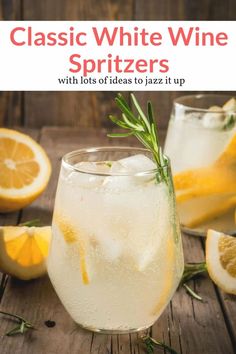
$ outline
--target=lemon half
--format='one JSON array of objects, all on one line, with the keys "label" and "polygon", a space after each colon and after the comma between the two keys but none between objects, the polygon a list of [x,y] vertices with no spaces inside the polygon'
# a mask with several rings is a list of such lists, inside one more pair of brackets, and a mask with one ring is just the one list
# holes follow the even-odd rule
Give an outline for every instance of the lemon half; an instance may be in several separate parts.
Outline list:
[{"label": "lemon half", "polygon": [[236,237],[231,236],[212,230],[208,230],[206,244],[206,260],[208,272],[212,280],[222,289],[227,293],[234,294],[236,295]]},{"label": "lemon half", "polygon": [[29,204],[39,196],[43,192],[47,185],[51,174],[51,165],[46,153],[41,146],[30,137],[17,131],[3,128],[0,128],[0,208],[0,212],[6,212],[18,210]]}]

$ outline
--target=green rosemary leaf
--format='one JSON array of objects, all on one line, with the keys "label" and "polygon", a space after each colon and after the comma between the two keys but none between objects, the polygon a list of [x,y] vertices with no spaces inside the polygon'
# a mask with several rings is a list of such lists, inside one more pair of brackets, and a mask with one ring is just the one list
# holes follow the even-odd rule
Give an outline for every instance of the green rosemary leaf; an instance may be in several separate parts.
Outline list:
[{"label": "green rosemary leaf", "polygon": [[146,125],[146,126],[148,130],[149,132],[150,130],[150,124],[144,113],[141,108],[135,96],[133,95],[135,94],[131,94],[131,97],[135,107],[140,116]]},{"label": "green rosemary leaf", "polygon": [[34,325],[29,322],[22,317],[17,315],[2,311],[0,311],[1,314],[11,317],[17,320],[18,321],[18,325],[6,333],[4,334],[7,336],[12,336],[18,334],[23,334],[29,329],[35,329]]},{"label": "green rosemary leaf", "polygon": [[127,118],[126,113],[125,115],[123,112],[122,117],[127,126],[135,130],[141,130],[142,132],[142,127],[140,127],[135,123],[134,123]]},{"label": "green rosemary leaf", "polygon": [[148,117],[150,122],[153,123],[154,121],[154,116],[153,111],[152,104],[149,100],[147,103],[147,105]]},{"label": "green rosemary leaf", "polygon": [[111,115],[110,114],[109,118],[111,121],[122,128],[127,129],[129,129],[129,127],[127,127],[127,125],[121,120],[120,120],[117,118]]},{"label": "green rosemary leaf", "polygon": [[144,335],[146,336],[141,336],[141,340],[145,343],[147,349],[147,353],[150,354],[154,353],[154,349],[155,347],[160,348],[171,354],[178,354],[174,349],[162,342],[156,340],[149,336],[148,336]]},{"label": "green rosemary leaf", "polygon": [[206,272],[207,272],[207,267],[205,262],[201,262],[199,263],[187,263],[185,264],[184,271],[181,282],[183,284],[197,276]]},{"label": "green rosemary leaf", "polygon": [[5,333],[5,336],[12,336],[18,334],[22,334],[21,327],[21,325],[18,325],[11,330]]},{"label": "green rosemary leaf", "polygon": [[27,221],[23,223],[20,223],[19,226],[35,227],[37,227],[41,226],[41,222],[40,219],[32,219],[34,220]]},{"label": "green rosemary leaf", "polygon": [[3,311],[0,311],[0,315],[1,314],[12,317],[20,321],[25,321],[26,322],[24,318],[20,316],[13,314]]},{"label": "green rosemary leaf", "polygon": [[33,327],[25,322],[24,321],[22,322],[11,330],[6,333],[5,335],[8,336],[12,336],[18,334],[23,334],[30,329],[33,329]]},{"label": "green rosemary leaf", "polygon": [[183,285],[184,289],[185,288],[187,292],[188,293],[194,298],[199,301],[203,301],[202,297],[200,296],[192,289],[185,283]]},{"label": "green rosemary leaf", "polygon": [[184,271],[181,281],[181,285],[185,288],[187,293],[194,298],[200,301],[204,300],[202,298],[202,297],[195,293],[186,283],[188,281],[206,272],[207,272],[207,267],[205,262],[202,262],[198,263],[189,263],[185,264]]},{"label": "green rosemary leaf", "polygon": [[136,137],[144,146],[145,147],[149,150],[151,150],[152,147],[150,143],[144,134],[138,133],[140,134],[134,134]]},{"label": "green rosemary leaf", "polygon": [[123,100],[122,100],[118,97],[119,98],[115,98],[115,102],[116,100],[117,105],[120,109],[128,118],[131,122],[135,122],[136,124],[137,120],[136,118],[133,114],[131,110],[128,105],[129,104],[125,104],[124,105]]},{"label": "green rosemary leaf", "polygon": [[124,106],[126,106],[129,110],[129,106],[125,99],[121,93],[118,93],[117,96],[120,100]]},{"label": "green rosemary leaf", "polygon": [[149,100],[147,104],[148,116],[152,126],[153,134],[155,138],[155,139],[158,143],[159,140],[158,137],[157,129],[157,125],[155,120],[154,117],[152,105],[150,101]]},{"label": "green rosemary leaf", "polygon": [[19,330],[22,335],[26,329],[27,331],[27,326],[26,328],[25,323],[23,320],[20,325],[20,329]]},{"label": "green rosemary leaf", "polygon": [[114,138],[119,138],[128,137],[133,135],[132,131],[131,133],[111,133],[106,136]]}]

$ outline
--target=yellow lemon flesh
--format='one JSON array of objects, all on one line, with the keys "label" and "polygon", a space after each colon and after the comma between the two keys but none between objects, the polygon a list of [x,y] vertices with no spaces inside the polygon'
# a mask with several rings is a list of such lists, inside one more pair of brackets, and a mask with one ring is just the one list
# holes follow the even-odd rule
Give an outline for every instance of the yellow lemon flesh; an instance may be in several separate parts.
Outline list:
[{"label": "yellow lemon flesh", "polygon": [[0,270],[3,272],[23,280],[30,280],[41,276],[46,273],[46,266],[45,262],[48,255],[49,246],[51,238],[51,227],[48,226],[44,227],[9,226],[0,227]]},{"label": "yellow lemon flesh", "polygon": [[80,269],[82,280],[82,282],[86,285],[90,283],[88,272],[87,270],[86,257],[85,245],[79,234],[78,230],[74,227],[68,218],[61,214],[57,213],[55,213],[53,220],[53,221],[58,227],[62,234],[65,241],[68,245],[71,244],[75,244],[75,245],[78,249],[79,260],[80,264]]},{"label": "yellow lemon flesh", "polygon": [[155,307],[152,312],[152,315],[156,315],[160,313],[162,311],[166,304],[169,300],[172,290],[174,279],[174,265],[175,259],[174,244],[174,240],[170,239],[168,239],[166,247],[166,272],[164,275],[164,281],[160,296],[158,301]]},{"label": "yellow lemon flesh", "polygon": [[206,261],[208,272],[212,280],[222,289],[227,293],[236,294],[236,237],[231,236],[212,230],[208,230],[206,244]]},{"label": "yellow lemon flesh", "polygon": [[[176,196],[180,211],[180,217],[183,221],[186,209],[188,209],[189,214],[183,222],[184,225],[188,227],[195,227],[216,217],[222,215],[235,208],[236,204],[236,134],[235,134],[225,150],[212,166],[204,168],[200,168],[184,171],[179,173],[174,176],[174,183],[176,191]],[[197,213],[189,213],[194,207],[197,211]],[[210,200],[212,205],[208,205]]]},{"label": "yellow lemon flesh", "polygon": [[41,146],[30,137],[17,131],[8,129],[0,128],[0,208],[0,212],[8,212],[20,209],[29,204],[39,196],[43,192],[47,185],[51,174],[51,164],[45,152]]}]

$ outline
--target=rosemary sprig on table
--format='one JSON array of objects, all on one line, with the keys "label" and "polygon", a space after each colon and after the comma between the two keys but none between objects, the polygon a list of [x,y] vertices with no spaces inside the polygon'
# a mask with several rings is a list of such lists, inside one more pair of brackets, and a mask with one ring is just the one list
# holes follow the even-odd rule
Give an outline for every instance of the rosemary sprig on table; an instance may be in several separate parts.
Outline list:
[{"label": "rosemary sprig on table", "polygon": [[143,341],[146,346],[147,352],[147,354],[153,354],[154,352],[154,348],[160,348],[164,350],[165,350],[166,353],[174,354],[178,354],[174,349],[162,342],[158,341],[147,335],[143,335],[145,336],[141,336],[141,340]]},{"label": "rosemary sprig on table", "polygon": [[207,272],[206,262],[201,262],[199,263],[189,263],[185,264],[184,271],[180,284],[185,288],[188,294],[197,300],[201,301],[203,300],[201,296],[200,296],[192,289],[186,284],[188,281],[206,272]]},{"label": "rosemary sprig on table", "polygon": [[30,329],[36,329],[33,324],[32,324],[22,317],[17,315],[2,311],[0,311],[0,315],[1,314],[12,317],[13,318],[18,322],[17,326],[12,329],[6,333],[4,334],[7,336],[12,336],[18,334],[23,334]]},{"label": "rosemary sprig on table", "polygon": [[119,93],[115,99],[117,105],[122,113],[121,118],[118,118],[112,115],[109,116],[109,119],[114,123],[124,129],[128,131],[124,133],[120,133],[108,134],[109,137],[113,137],[118,138],[122,137],[135,136],[153,155],[153,157],[157,165],[160,169],[160,173],[158,177],[160,183],[162,180],[167,182],[168,178],[167,171],[162,167],[166,167],[167,161],[162,152],[162,148],[160,146],[157,130],[157,125],[153,114],[153,110],[151,102],[147,102],[147,114],[144,113],[139,104],[135,96],[131,93],[131,98],[134,105],[136,111],[134,112],[128,103],[125,99],[122,94]]},{"label": "rosemary sprig on table", "polygon": [[199,275],[207,271],[206,263],[205,262],[202,262],[198,263],[186,263],[184,269],[184,271],[181,282],[184,283],[185,283],[190,280]]}]

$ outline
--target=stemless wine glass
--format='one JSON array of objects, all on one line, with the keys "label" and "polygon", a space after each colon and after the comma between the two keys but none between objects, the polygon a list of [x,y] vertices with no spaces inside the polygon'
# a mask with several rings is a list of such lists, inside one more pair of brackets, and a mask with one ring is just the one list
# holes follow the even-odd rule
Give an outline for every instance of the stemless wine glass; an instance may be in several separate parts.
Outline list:
[{"label": "stemless wine glass", "polygon": [[208,228],[213,228],[231,234],[235,234],[236,182],[236,111],[236,103],[235,99],[225,95],[208,95],[191,95],[178,98],[174,102],[165,145],[165,152],[170,158],[173,171],[179,217],[184,230],[188,233],[199,235],[205,235]]},{"label": "stemless wine glass", "polygon": [[53,237],[48,262],[48,272],[53,285],[63,304],[73,319],[81,326],[93,331],[112,333],[122,333],[136,331],[150,327],[157,319],[170,300],[178,285],[183,271],[183,258],[181,238],[175,210],[175,199],[173,191],[168,158],[163,168],[157,168],[148,150],[139,148],[121,147],[103,147],[74,151],[63,157],[56,198],[53,222]]}]

